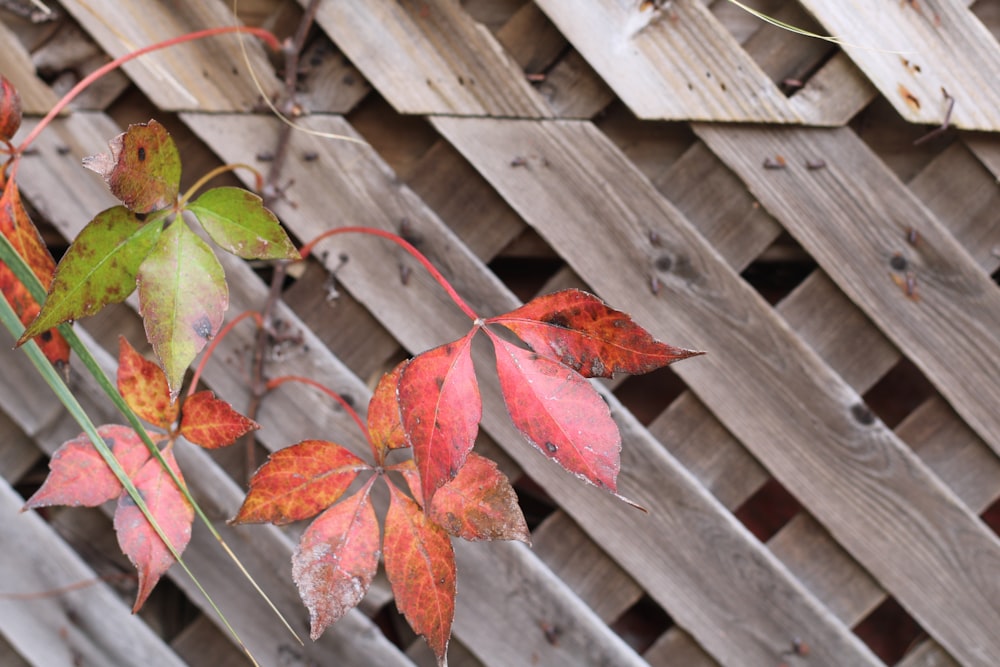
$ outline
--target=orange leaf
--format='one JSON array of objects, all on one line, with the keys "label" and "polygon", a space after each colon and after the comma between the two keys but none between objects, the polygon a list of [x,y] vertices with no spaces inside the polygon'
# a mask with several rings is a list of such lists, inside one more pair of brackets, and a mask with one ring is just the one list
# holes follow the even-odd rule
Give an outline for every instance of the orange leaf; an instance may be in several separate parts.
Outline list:
[{"label": "orange leaf", "polygon": [[[53,455],[49,463],[50,473],[43,484],[26,502],[25,509],[56,505],[95,507],[118,497],[123,487],[96,449],[88,436],[82,434],[64,443]],[[150,457],[150,453],[138,435],[130,427],[119,425],[103,425],[97,429],[128,476],[134,475]]]},{"label": "orange leaf", "polygon": [[649,372],[678,360],[702,353],[674,347],[657,341],[626,314],[611,308],[594,295],[575,289],[570,289],[537,298],[509,313],[489,319],[488,322],[500,324],[510,329],[537,353],[563,363],[586,377],[610,377],[619,372],[638,374]]},{"label": "orange leaf", "polygon": [[455,478],[436,493],[431,503],[429,518],[453,535],[468,540],[519,540],[530,544],[530,535],[516,495],[508,480],[494,462],[473,452]]},{"label": "orange leaf", "polygon": [[260,428],[257,423],[237,412],[227,403],[216,398],[212,392],[207,390],[193,394],[184,401],[180,428],[181,434],[189,441],[200,446],[211,449],[227,446],[248,432]]},{"label": "orange leaf", "polygon": [[475,442],[482,410],[480,395],[470,352],[473,331],[461,339],[420,354],[411,360],[402,371],[398,388],[399,400],[403,426],[414,451],[414,458],[421,477],[422,493],[425,500],[431,499],[438,488],[455,477]]},{"label": "orange leaf", "polygon": [[137,352],[124,336],[119,336],[119,364],[117,374],[117,383],[119,391],[128,404],[138,416],[157,427],[167,429],[177,420],[179,405],[170,401],[170,394],[165,375],[160,367]]},{"label": "orange leaf", "polygon": [[397,388],[402,371],[408,361],[399,364],[389,373],[382,376],[373,394],[368,407],[367,422],[369,433],[376,464],[381,465],[390,449],[407,447],[408,444],[401,420]]},{"label": "orange leaf", "polygon": [[621,436],[607,405],[590,382],[573,370],[556,361],[513,345],[488,332],[496,350],[498,375],[505,404],[514,424],[529,442],[568,471],[600,487],[616,492],[616,479],[620,463]]},{"label": "orange leaf", "polygon": [[343,447],[334,443],[320,440],[307,440],[273,453],[251,480],[248,495],[232,523],[252,523],[269,522],[280,525],[308,518],[313,516],[339,499],[361,471],[372,469],[365,462]]},{"label": "orange leaf", "polygon": [[378,567],[380,541],[379,526],[369,492],[375,477],[372,477],[364,487],[348,498],[324,511],[305,531],[292,558],[292,573],[302,598],[310,612],[312,640],[318,640],[324,630],[342,617],[359,603],[369,588]]},{"label": "orange leaf", "polygon": [[390,483],[391,500],[385,523],[383,554],[386,572],[399,610],[415,632],[425,637],[441,666],[446,664],[446,653],[455,611],[456,573],[453,548],[446,532],[427,518],[414,501],[405,495]]},{"label": "orange leaf", "polygon": [[[122,551],[138,570],[139,585],[133,613],[139,610],[160,578],[176,560],[129,495],[123,491],[114,517],[114,525]],[[150,458],[132,479],[151,513],[178,554],[182,553],[190,540],[194,511],[174,482],[156,459]],[[180,477],[180,472],[171,449],[167,449],[163,455],[169,466]]]}]

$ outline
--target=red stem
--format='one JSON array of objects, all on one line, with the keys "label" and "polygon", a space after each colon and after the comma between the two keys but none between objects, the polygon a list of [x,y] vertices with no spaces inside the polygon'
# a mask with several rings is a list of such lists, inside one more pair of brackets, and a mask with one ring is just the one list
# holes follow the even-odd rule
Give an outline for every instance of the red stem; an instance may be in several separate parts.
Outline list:
[{"label": "red stem", "polygon": [[134,59],[154,51],[187,42],[228,33],[245,33],[257,36],[277,52],[282,48],[277,37],[268,31],[261,28],[242,26],[222,26],[189,33],[144,47],[115,59],[99,68],[84,78],[62,97],[41,121],[32,130],[17,149],[18,154],[22,153],[44,128],[77,96],[93,82],[107,73]]},{"label": "red stem", "polygon": [[257,311],[245,311],[225,325],[213,339],[207,347],[203,356],[195,370],[186,397],[190,397],[195,391],[203,371],[210,357],[221,340],[241,321],[249,317],[253,317],[257,324],[258,328],[263,328],[264,325],[262,317]]},{"label": "red stem", "polygon": [[302,376],[288,375],[290,376],[282,376],[269,380],[266,384],[266,389],[270,391],[283,384],[289,382],[296,382],[310,386],[322,392],[331,398],[344,408],[355,422],[370,444],[371,443],[366,426],[352,406],[338,393],[316,381]]},{"label": "red stem", "polygon": [[471,319],[475,322],[481,319],[440,272],[417,248],[397,234],[376,228],[353,226],[348,226],[325,231],[302,247],[300,253],[302,259],[306,259],[317,243],[331,236],[344,233],[363,233],[381,237],[394,242],[405,250],[418,261],[439,284],[458,307]]}]

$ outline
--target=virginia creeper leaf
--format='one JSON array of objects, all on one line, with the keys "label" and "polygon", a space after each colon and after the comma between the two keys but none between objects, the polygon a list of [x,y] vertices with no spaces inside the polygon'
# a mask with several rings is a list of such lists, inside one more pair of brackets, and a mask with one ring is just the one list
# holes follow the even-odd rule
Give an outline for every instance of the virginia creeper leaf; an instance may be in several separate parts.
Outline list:
[{"label": "virginia creeper leaf", "polygon": [[292,573],[303,601],[310,611],[311,625],[311,637],[315,642],[326,629],[358,604],[367,592],[377,570],[380,551],[380,536],[377,518],[369,493],[374,476],[361,490],[323,512],[305,531],[292,558]]},{"label": "virginia creeper leaf", "polygon": [[[56,505],[95,507],[116,498],[122,493],[123,487],[85,433],[77,437],[66,442],[55,451],[49,463],[50,473],[43,484],[26,502],[25,509]],[[150,457],[150,453],[134,430],[129,427],[120,425],[103,425],[97,429],[128,476],[134,475]]]},{"label": "virginia creeper leaf", "polygon": [[376,387],[369,404],[367,416],[367,426],[376,464],[382,465],[389,450],[408,446],[405,432],[402,426],[397,389],[402,369],[408,362],[404,361],[396,366],[392,371],[383,375]]},{"label": "virginia creeper leaf", "polygon": [[162,229],[162,224],[145,224],[123,206],[117,206],[99,213],[80,233],[69,248],[56,269],[46,302],[40,313],[22,337],[22,342],[44,330],[63,322],[95,314],[108,304],[122,302],[135,290],[137,273],[140,265],[154,246]]},{"label": "virginia creeper leaf", "polygon": [[433,498],[428,517],[452,535],[468,540],[519,540],[529,544],[530,535],[515,492],[506,477],[493,461],[472,452],[456,477],[440,488]]},{"label": "virginia creeper leaf", "polygon": [[245,259],[299,259],[298,252],[273,213],[263,206],[263,201],[259,196],[241,188],[231,187],[219,187],[207,191],[186,206],[194,214],[213,241],[227,251]]},{"label": "virginia creeper leaf", "polygon": [[[0,183],[4,187],[0,200],[0,233],[5,236],[13,248],[25,261],[46,289],[51,285],[55,266],[54,261],[23,205],[18,188],[13,181],[7,179],[0,169]],[[35,319],[40,310],[40,306],[7,265],[0,261],[0,290],[17,314],[21,322],[27,326]],[[70,352],[69,345],[57,330],[38,331],[36,340],[48,360],[58,368],[67,368]]]},{"label": "virginia creeper leaf", "polygon": [[413,630],[424,637],[437,658],[439,666],[446,664],[446,653],[455,611],[456,573],[453,548],[447,533],[424,514],[413,500],[389,483],[391,499],[385,522],[383,554],[386,571],[398,609],[405,617]]},{"label": "virginia creeper leaf", "polygon": [[151,120],[147,123],[130,125],[127,131],[109,141],[110,154],[100,154],[84,158],[83,166],[100,174],[106,181],[112,194],[120,200],[128,210],[141,214],[165,208],[175,204],[179,190],[181,171],[180,157],[175,144],[164,126],[155,120]]},{"label": "virginia creeper leaf", "polygon": [[423,498],[428,502],[439,487],[455,477],[474,444],[482,411],[481,400],[470,352],[473,332],[460,339],[422,353],[411,360],[401,372],[398,391],[402,422],[410,444],[413,448],[416,465],[421,477]]},{"label": "virginia creeper leaf", "polygon": [[367,470],[371,467],[347,449],[334,443],[320,440],[307,440],[271,454],[268,461],[253,475],[247,497],[232,523],[250,523],[269,522],[280,525],[311,517],[338,500],[362,470]]},{"label": "virginia creeper leaf", "polygon": [[[120,547],[138,571],[139,585],[133,613],[139,610],[160,578],[176,560],[129,495],[122,491],[114,517],[114,525]],[[182,553],[190,539],[195,511],[158,460],[150,458],[131,479],[140,493],[150,512],[178,554]],[[162,454],[170,468],[182,479],[172,449],[168,449]]]},{"label": "virginia creeper leaf", "polygon": [[487,322],[501,324],[510,329],[538,354],[557,360],[587,377],[610,377],[619,372],[634,374],[646,373],[671,363],[700,353],[671,346],[657,341],[626,314],[611,308],[596,296],[576,289],[570,289],[539,297],[509,313],[492,318]]},{"label": "virginia creeper leaf", "polygon": [[19,128],[22,120],[22,105],[19,93],[10,81],[0,74],[0,140],[11,141]]},{"label": "virginia creeper leaf", "polygon": [[181,435],[194,444],[210,449],[228,446],[248,432],[260,428],[257,423],[237,412],[226,402],[216,398],[211,391],[206,390],[193,394],[184,401],[180,429]]},{"label": "virginia creeper leaf", "polygon": [[616,492],[616,479],[620,463],[621,436],[607,405],[592,385],[577,372],[552,359],[518,347],[490,333],[496,352],[498,376],[507,409],[514,424],[530,443],[572,473],[600,487]]},{"label": "virginia creeper leaf", "polygon": [[119,336],[119,364],[117,374],[117,386],[126,402],[139,417],[160,428],[167,429],[178,419],[179,405],[170,401],[169,392],[165,375],[159,366],[145,358],[135,350],[124,336]]},{"label": "virginia creeper leaf", "polygon": [[221,328],[228,303],[228,291],[223,270],[210,247],[178,218],[162,233],[156,245],[138,270],[138,284],[140,308],[148,338],[165,371],[172,398],[176,397],[189,364]]}]

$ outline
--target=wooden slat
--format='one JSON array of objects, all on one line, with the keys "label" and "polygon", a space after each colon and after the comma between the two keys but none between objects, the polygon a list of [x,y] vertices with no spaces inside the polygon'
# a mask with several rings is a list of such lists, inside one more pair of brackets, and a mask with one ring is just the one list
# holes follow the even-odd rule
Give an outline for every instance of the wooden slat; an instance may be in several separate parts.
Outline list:
[{"label": "wooden slat", "polygon": [[[164,110],[199,109],[205,111],[251,111],[261,96],[248,73],[239,44],[239,36],[225,35],[176,46],[150,54],[126,64],[123,69],[134,82],[140,85],[156,106]],[[115,58],[144,46],[208,27],[231,25],[236,22],[225,3],[188,0],[169,3],[147,0],[122,3],[109,0],[69,0],[61,4],[100,44],[105,51]],[[263,46],[254,38],[244,38],[250,64],[266,95],[273,95],[279,88]]]},{"label": "wooden slat", "polygon": [[762,121],[785,123],[802,121],[788,100],[701,2],[676,2],[661,9],[651,8],[643,9],[644,3],[606,0],[581,5],[553,0],[539,0],[537,4],[575,47],[638,117],[648,119],[695,119],[725,121]]},{"label": "wooden slat", "polygon": [[[1000,375],[1000,289],[941,225],[850,130],[795,130],[790,132],[726,130],[698,126],[699,135],[743,179],[765,207],[794,235],[845,293],[904,351],[972,427],[1000,453],[1000,391],[992,380]],[[788,163],[786,170],[764,170],[762,159],[781,154]],[[912,298],[892,279],[905,280],[910,275],[916,282]],[[823,158],[827,168],[809,171],[805,162]],[[910,228],[921,237],[915,244],[906,241]],[[905,262],[903,270],[892,268],[893,261]]]},{"label": "wooden slat", "polygon": [[803,4],[825,27],[829,33],[842,38],[845,51],[890,102],[901,116],[911,123],[942,124],[950,106],[942,91],[956,99],[950,122],[963,129],[1000,130],[1000,90],[995,83],[1000,72],[1000,46],[988,30],[967,6],[968,2],[953,0],[923,0],[919,2],[870,3],[857,0],[841,1],[804,0]]},{"label": "wooden slat", "polygon": [[17,89],[21,97],[23,114],[43,115],[58,101],[50,88],[35,75],[35,68],[29,54],[17,37],[4,23],[0,22],[0,71]]},{"label": "wooden slat", "polygon": [[[710,348],[711,360],[677,366],[677,371],[723,422],[826,527],[860,561],[954,654],[975,661],[994,651],[997,594],[985,573],[1000,561],[1000,542],[882,423],[856,417],[858,396],[778,320],[764,302],[743,283],[675,210],[662,200],[607,141],[586,123],[490,121],[441,118],[434,123],[505,197],[606,299],[630,302],[630,313],[664,339]],[[504,166],[503,155],[528,145],[546,158],[550,168],[535,170],[530,180]],[[640,287],[645,281],[640,272],[662,256],[670,257],[670,270],[662,273],[659,299]],[[651,220],[671,221],[657,229],[664,240],[663,248],[651,248],[642,225]],[[665,319],[657,300],[664,299],[679,313]]]},{"label": "wooden slat", "polygon": [[[39,666],[84,664],[103,665],[148,664],[180,667],[184,664],[114,592],[83,562],[36,513],[18,514],[25,501],[4,480],[0,480],[0,509],[4,517],[0,524],[0,548],[4,554],[4,564],[0,571],[0,589],[6,595],[37,595],[28,599],[0,598],[0,630],[9,642],[30,664]],[[86,582],[94,583],[74,590],[61,589]],[[5,333],[4,347],[10,342]]]},{"label": "wooden slat", "polygon": [[[717,653],[752,664],[772,664],[774,644],[784,644],[786,634],[805,624],[824,637],[816,661],[835,665],[847,654],[858,664],[872,664],[874,659],[849,631],[835,623],[731,517],[681,470],[609,394],[614,413],[622,415],[626,455],[623,489],[652,510],[650,517],[640,518],[612,498],[587,489],[552,466],[542,465],[513,429],[495,389],[484,385],[484,425],[522,466],[531,466],[532,474],[607,549],[611,549],[643,587],[674,616],[700,629],[701,639]],[[297,208],[277,206],[282,219],[302,237],[309,238],[329,224],[323,213],[336,200],[340,220],[392,229],[404,214],[424,239],[423,248],[447,275],[456,276],[472,306],[487,312],[505,311],[517,304],[502,285],[473,258],[431,214],[416,205],[409,192],[399,187],[364,147],[343,143],[320,147],[325,178],[313,186],[305,175],[290,173],[305,190]],[[461,334],[469,325],[450,305],[443,309],[437,288],[417,273],[401,288],[393,253],[370,241],[350,239],[336,244],[352,258],[338,273],[344,285],[363,301],[410,350],[419,351]],[[265,136],[273,120],[184,116],[185,120],[228,161],[243,161],[249,148],[229,139],[231,133]],[[317,129],[349,133],[351,128],[338,119],[309,118]],[[760,587],[785,592],[774,596],[779,601],[762,616],[758,605]],[[505,168],[537,176],[537,166],[510,168],[508,155],[502,163]],[[716,632],[721,623],[728,628],[724,636]],[[626,542],[633,547],[623,551],[615,547]],[[525,156],[535,152],[516,146]]]},{"label": "wooden slat", "polygon": [[540,117],[552,114],[545,102],[531,86],[516,63],[489,32],[470,18],[457,0],[431,0],[419,3],[399,3],[392,0],[375,0],[361,3],[321,3],[316,20],[368,80],[400,113],[445,113],[450,114]]}]

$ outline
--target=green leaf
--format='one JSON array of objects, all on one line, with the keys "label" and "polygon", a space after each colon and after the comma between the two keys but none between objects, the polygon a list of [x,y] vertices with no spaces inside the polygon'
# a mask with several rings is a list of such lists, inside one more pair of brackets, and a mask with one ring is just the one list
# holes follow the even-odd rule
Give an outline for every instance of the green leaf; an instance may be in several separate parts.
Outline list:
[{"label": "green leaf", "polygon": [[178,394],[188,365],[221,328],[228,303],[228,291],[223,270],[210,247],[178,218],[164,231],[155,247],[140,267],[138,275],[140,309],[148,339],[166,374],[172,399]]},{"label": "green leaf", "polygon": [[219,187],[205,192],[187,207],[197,218],[214,242],[227,251],[245,259],[299,259],[298,252],[273,213],[265,208],[260,197],[244,189],[233,187]]},{"label": "green leaf", "polygon": [[27,340],[60,323],[92,315],[108,304],[121,302],[135,290],[139,267],[159,238],[162,228],[160,223],[145,224],[123,206],[117,206],[99,213],[79,234],[58,265],[44,306],[21,340]]},{"label": "green leaf", "polygon": [[102,175],[107,183],[112,194],[118,198],[128,209],[141,214],[172,206],[177,200],[181,174],[181,162],[177,147],[164,126],[155,120],[151,120],[147,123],[130,125],[127,131],[109,142],[110,154],[100,154],[84,158],[83,166]]}]

